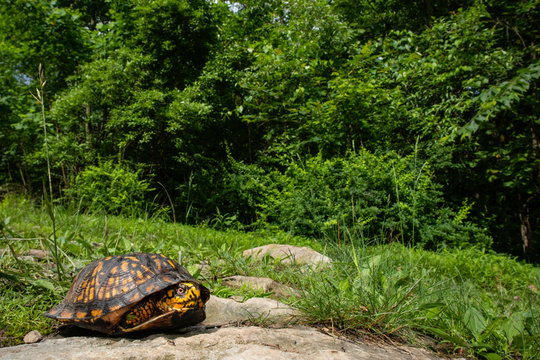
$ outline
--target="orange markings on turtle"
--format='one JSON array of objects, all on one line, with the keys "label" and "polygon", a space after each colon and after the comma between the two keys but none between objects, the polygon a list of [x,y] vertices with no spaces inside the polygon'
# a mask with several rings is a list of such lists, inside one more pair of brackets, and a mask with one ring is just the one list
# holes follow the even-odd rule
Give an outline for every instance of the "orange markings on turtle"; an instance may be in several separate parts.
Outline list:
[{"label": "orange markings on turtle", "polygon": [[127,289],[126,291],[130,289],[129,285],[131,281],[130,279],[121,279],[119,282],[118,287],[122,286],[126,289]]},{"label": "orange markings on turtle", "polygon": [[85,312],[78,312],[74,315],[79,319],[81,319],[86,317],[87,313]]},{"label": "orange markings on turtle", "polygon": [[101,287],[101,289],[99,290],[97,298],[101,300],[103,300],[105,295],[105,291],[106,289],[105,287]]},{"label": "orange markings on turtle", "polygon": [[135,257],[131,256],[125,256],[125,259],[129,259],[136,262],[139,262],[139,259]]},{"label": "orange markings on turtle", "polygon": [[87,302],[90,289],[90,287],[88,285],[88,281],[86,281],[84,287],[84,291],[81,293],[84,294],[83,299],[83,301]]},{"label": "orange markings on turtle", "polygon": [[149,294],[155,291],[155,286],[156,288],[155,284],[151,284],[153,283],[149,284],[146,288],[146,292]]},{"label": "orange markings on turtle", "polygon": [[137,292],[133,294],[129,300],[130,303],[133,303],[139,300],[140,299],[139,292],[138,294]]},{"label": "orange markings on turtle", "polygon": [[93,317],[97,317],[101,315],[103,312],[103,310],[101,309],[93,309],[92,311],[91,309],[91,314]]},{"label": "orange markings on turtle", "polygon": [[54,308],[50,310],[49,313],[50,315],[54,315],[58,313],[58,309],[56,308]]},{"label": "orange markings on turtle", "polygon": [[92,273],[92,277],[95,277],[98,272],[101,271],[101,270],[103,266],[103,262],[99,262],[95,268],[94,269]]},{"label": "orange markings on turtle", "polygon": [[124,261],[120,267],[122,270],[123,271],[127,271],[129,264],[133,264],[133,263],[128,261]]},{"label": "orange markings on turtle", "polygon": [[167,260],[167,261],[171,266],[172,268],[176,269],[176,268],[173,262],[171,261],[173,260]]},{"label": "orange markings on turtle", "polygon": [[88,295],[88,302],[92,302],[94,299],[94,295],[95,291],[94,287],[91,287]]},{"label": "orange markings on turtle", "polygon": [[114,266],[110,271],[110,273],[114,275],[115,274],[116,274],[118,270],[118,266]]},{"label": "orange markings on turtle", "polygon": [[112,296],[112,289],[109,288],[106,292],[105,290],[105,299],[107,300],[111,298]]},{"label": "orange markings on turtle", "polygon": [[112,306],[108,309],[112,312],[117,310],[121,308],[124,305],[114,305],[116,306]]},{"label": "orange markings on turtle", "polygon": [[60,317],[65,318],[71,318],[73,314],[72,312],[66,309],[64,309],[60,315]]},{"label": "orange markings on turtle", "polygon": [[146,280],[145,278],[140,270],[137,270],[136,273],[136,281],[137,285],[139,285],[145,282]]},{"label": "orange markings on turtle", "polygon": [[107,277],[107,274],[103,272],[100,272],[98,275],[97,279],[98,283],[99,284],[104,283]]},{"label": "orange markings on turtle", "polygon": [[88,279],[84,281],[79,287],[79,289],[86,289],[86,288],[88,284]]}]

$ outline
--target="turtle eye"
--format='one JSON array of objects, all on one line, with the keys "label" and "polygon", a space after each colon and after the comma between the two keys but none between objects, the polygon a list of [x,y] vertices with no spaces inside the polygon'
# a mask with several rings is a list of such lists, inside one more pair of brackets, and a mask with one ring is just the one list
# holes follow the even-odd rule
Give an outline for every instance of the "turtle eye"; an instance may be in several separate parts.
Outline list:
[{"label": "turtle eye", "polygon": [[177,292],[177,295],[185,295],[187,291],[187,286],[183,285],[179,285],[176,292]]}]

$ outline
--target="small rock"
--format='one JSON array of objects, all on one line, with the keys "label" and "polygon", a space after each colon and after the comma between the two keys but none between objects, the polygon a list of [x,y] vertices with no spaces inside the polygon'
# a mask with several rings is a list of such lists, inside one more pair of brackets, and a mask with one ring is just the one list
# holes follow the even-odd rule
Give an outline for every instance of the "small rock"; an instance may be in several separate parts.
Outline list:
[{"label": "small rock", "polygon": [[49,257],[50,257],[50,255],[49,251],[38,249],[31,249],[25,254],[27,255],[36,258],[41,259],[45,259]]},{"label": "small rock", "polygon": [[211,276],[211,267],[208,261],[202,261],[199,263],[200,273],[203,277],[208,278]]},{"label": "small rock", "polygon": [[24,336],[23,341],[26,344],[30,344],[39,342],[43,337],[40,333],[40,332],[36,330],[32,330]]},{"label": "small rock", "polygon": [[241,276],[236,276],[228,277],[223,279],[223,283],[228,286],[235,288],[240,288],[243,286],[247,286],[254,289],[259,289],[265,292],[273,292],[275,296],[280,297],[299,296],[299,293],[295,289],[281,284],[270,278]]},{"label": "small rock", "polygon": [[326,264],[331,263],[332,260],[326,256],[321,254],[314,250],[308,247],[298,247],[290,245],[274,244],[267,245],[246,250],[242,253],[245,258],[253,257],[259,260],[265,256],[268,255],[276,259],[281,259],[282,262],[288,264],[294,263],[304,265],[310,265],[314,267],[323,266]]}]

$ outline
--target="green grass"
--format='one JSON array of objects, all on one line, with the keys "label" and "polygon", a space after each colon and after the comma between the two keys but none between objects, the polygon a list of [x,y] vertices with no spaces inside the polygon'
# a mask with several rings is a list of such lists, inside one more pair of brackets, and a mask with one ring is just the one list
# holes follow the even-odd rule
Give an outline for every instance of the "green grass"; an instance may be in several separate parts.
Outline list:
[{"label": "green grass", "polygon": [[473,249],[450,251],[436,253],[410,248],[397,244],[379,246],[342,247],[330,251],[331,256],[338,261],[330,271],[317,273],[310,277],[305,278],[301,287],[308,293],[298,305],[316,323],[329,323],[340,329],[350,332],[366,330],[386,336],[394,335],[410,342],[420,341],[419,333],[436,339],[435,350],[453,351],[495,359],[518,357],[534,359],[540,355],[540,308],[538,300],[539,269],[499,255],[489,254]]},{"label": "green grass", "polygon": [[[424,251],[397,244],[368,246],[360,239],[341,239],[339,247],[330,238],[324,241],[290,236],[280,232],[247,233],[232,231],[218,231],[208,227],[176,226],[157,215],[153,217],[131,218],[82,214],[57,207],[56,219],[59,248],[65,274],[61,282],[56,279],[53,260],[29,261],[19,256],[17,261],[12,255],[8,245],[19,255],[30,249],[50,248],[52,227],[45,209],[19,197],[7,196],[0,205],[0,223],[4,223],[0,243],[0,306],[6,316],[0,317],[0,345],[4,346],[18,343],[26,332],[36,329],[44,333],[52,332],[53,322],[39,315],[61,299],[75,273],[88,262],[106,255],[138,251],[159,252],[175,258],[181,253],[183,265],[212,289],[215,295],[223,297],[238,295],[245,298],[271,295],[247,289],[230,289],[221,283],[222,278],[233,275],[265,276],[298,289],[302,295],[298,298],[282,299],[303,310],[305,322],[330,327],[335,331],[350,335],[373,334],[428,346],[438,351],[490,359],[513,358],[535,359],[540,357],[540,307],[538,299],[540,272],[538,268],[507,257],[472,249],[437,252]],[[296,265],[285,265],[268,257],[258,264],[241,257],[242,250],[270,243],[282,243],[311,247],[332,257],[335,263],[321,271],[299,271]],[[199,273],[200,262],[208,264],[208,272]]]}]

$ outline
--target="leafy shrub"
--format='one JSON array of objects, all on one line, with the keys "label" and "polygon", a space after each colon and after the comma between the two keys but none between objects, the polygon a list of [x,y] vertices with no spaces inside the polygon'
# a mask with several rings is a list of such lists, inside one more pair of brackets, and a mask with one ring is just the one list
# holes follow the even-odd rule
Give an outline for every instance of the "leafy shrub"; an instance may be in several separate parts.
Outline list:
[{"label": "leafy shrub", "polygon": [[265,201],[271,193],[279,194],[276,189],[281,178],[280,174],[276,172],[269,173],[256,164],[247,165],[229,158],[229,169],[224,173],[222,189],[218,195],[219,199],[217,202],[228,205],[226,211],[234,214],[245,223],[266,223]]},{"label": "leafy shrub", "polygon": [[295,234],[313,236],[331,235],[340,240],[345,229],[357,237],[381,236],[391,241],[403,241],[430,247],[437,247],[443,244],[454,247],[476,245],[482,247],[489,246],[491,240],[476,226],[465,221],[471,204],[466,204],[456,212],[444,204],[438,184],[434,183],[429,164],[419,162],[414,155],[401,157],[393,152],[378,156],[364,150],[344,158],[324,159],[320,156],[310,158],[304,162],[291,162],[284,173],[273,172],[264,176],[257,167],[244,165],[236,169],[228,177],[229,191],[237,194],[229,197],[255,208],[258,218]]},{"label": "leafy shrub", "polygon": [[123,165],[114,163],[111,161],[107,161],[97,166],[90,166],[77,175],[67,192],[73,202],[85,209],[92,211],[102,211],[113,214],[139,214],[145,210],[148,203],[144,201],[146,196],[151,189],[149,187],[149,182],[140,176],[140,170],[134,171]]}]

